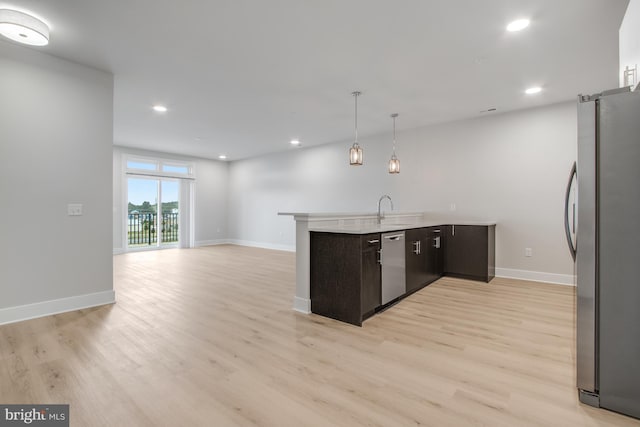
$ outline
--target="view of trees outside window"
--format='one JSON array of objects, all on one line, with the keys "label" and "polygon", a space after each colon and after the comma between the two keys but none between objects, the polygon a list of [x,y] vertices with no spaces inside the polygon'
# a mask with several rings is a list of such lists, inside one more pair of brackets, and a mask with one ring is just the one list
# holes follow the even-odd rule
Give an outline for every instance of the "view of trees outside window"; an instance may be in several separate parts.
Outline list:
[{"label": "view of trees outside window", "polygon": [[[163,244],[174,244],[178,242],[179,207],[179,182],[170,180],[147,179],[137,178],[128,178],[128,226],[127,231],[129,247],[156,246]],[[160,212],[157,206],[161,195]]]}]

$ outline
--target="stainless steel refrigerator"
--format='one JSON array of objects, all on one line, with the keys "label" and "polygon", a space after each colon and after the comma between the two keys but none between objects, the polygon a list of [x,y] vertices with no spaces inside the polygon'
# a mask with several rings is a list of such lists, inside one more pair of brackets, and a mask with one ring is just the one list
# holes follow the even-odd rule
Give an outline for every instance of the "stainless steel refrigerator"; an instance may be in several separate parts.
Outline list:
[{"label": "stainless steel refrigerator", "polygon": [[[628,87],[589,96],[578,96],[578,158],[567,188],[567,199],[565,205],[565,226],[570,249],[576,261],[577,290],[577,385],[581,402],[640,418],[640,90],[632,92]],[[577,198],[571,185],[577,175]]]}]

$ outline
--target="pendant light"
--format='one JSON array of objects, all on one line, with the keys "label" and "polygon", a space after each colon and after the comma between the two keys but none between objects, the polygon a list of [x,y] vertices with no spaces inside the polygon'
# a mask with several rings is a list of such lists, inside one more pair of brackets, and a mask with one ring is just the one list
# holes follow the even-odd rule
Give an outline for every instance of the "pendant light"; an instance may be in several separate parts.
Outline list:
[{"label": "pendant light", "polygon": [[400,173],[400,163],[397,157],[395,152],[396,144],[396,119],[398,116],[398,112],[391,115],[393,122],[393,153],[389,162],[388,170],[390,174],[396,174]]},{"label": "pendant light", "polygon": [[355,91],[351,93],[355,99],[355,140],[352,146],[349,151],[349,157],[350,165],[358,166],[363,164],[363,152],[362,148],[358,145],[358,137],[357,114],[357,100],[359,95],[362,93],[358,91]]}]

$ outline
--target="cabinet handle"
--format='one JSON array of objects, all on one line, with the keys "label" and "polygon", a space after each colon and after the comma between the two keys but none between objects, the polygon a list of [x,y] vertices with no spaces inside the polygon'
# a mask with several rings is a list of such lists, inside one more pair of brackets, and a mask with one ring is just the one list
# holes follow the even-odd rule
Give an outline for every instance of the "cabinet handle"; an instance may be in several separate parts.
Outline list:
[{"label": "cabinet handle", "polygon": [[438,236],[434,238],[434,247],[437,249],[441,248],[440,247],[440,236]]},{"label": "cabinet handle", "polygon": [[370,244],[379,243],[379,240],[375,239],[373,240],[368,240],[369,245]]},{"label": "cabinet handle", "polygon": [[442,231],[438,229],[439,230],[433,230],[433,233],[439,233]]},{"label": "cabinet handle", "polygon": [[378,256],[379,254],[379,259],[377,260],[380,265],[382,265],[382,249],[378,249],[380,250],[377,250]]},{"label": "cabinet handle", "polygon": [[452,236],[455,236],[455,225],[452,225]]},{"label": "cabinet handle", "polygon": [[421,252],[421,241],[419,240],[412,242],[412,243],[414,247],[413,252],[414,254],[419,255]]},{"label": "cabinet handle", "polygon": [[385,239],[394,240],[398,240],[402,238],[403,236],[403,234],[396,234],[398,235],[384,236]]}]

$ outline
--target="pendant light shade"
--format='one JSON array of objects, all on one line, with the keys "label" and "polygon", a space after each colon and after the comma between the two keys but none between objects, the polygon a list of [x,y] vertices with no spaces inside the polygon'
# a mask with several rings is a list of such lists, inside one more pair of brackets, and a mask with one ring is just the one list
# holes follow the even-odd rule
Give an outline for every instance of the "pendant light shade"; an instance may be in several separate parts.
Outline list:
[{"label": "pendant light shade", "polygon": [[46,23],[28,14],[18,11],[6,9],[0,9],[0,34],[14,41],[28,45],[39,46],[46,46],[49,42],[49,28]]},{"label": "pendant light shade", "polygon": [[390,174],[396,174],[400,173],[400,162],[397,157],[395,152],[396,144],[396,129],[395,122],[399,114],[395,113],[391,115],[393,122],[393,153],[389,162],[388,170]]},{"label": "pendant light shade", "polygon": [[397,158],[395,154],[393,154],[389,162],[389,173],[392,174],[396,174],[400,173],[400,162]]},{"label": "pendant light shade", "polygon": [[349,151],[349,159],[350,165],[358,166],[363,164],[363,152],[362,148],[358,145],[358,133],[357,110],[357,101],[359,94],[360,96],[362,92],[356,91],[352,93],[355,100],[355,140],[352,146]]},{"label": "pendant light shade", "polygon": [[363,151],[361,147],[359,146],[357,142],[354,142],[353,146],[351,147],[349,151],[349,155],[350,165],[362,165],[363,163]]}]

